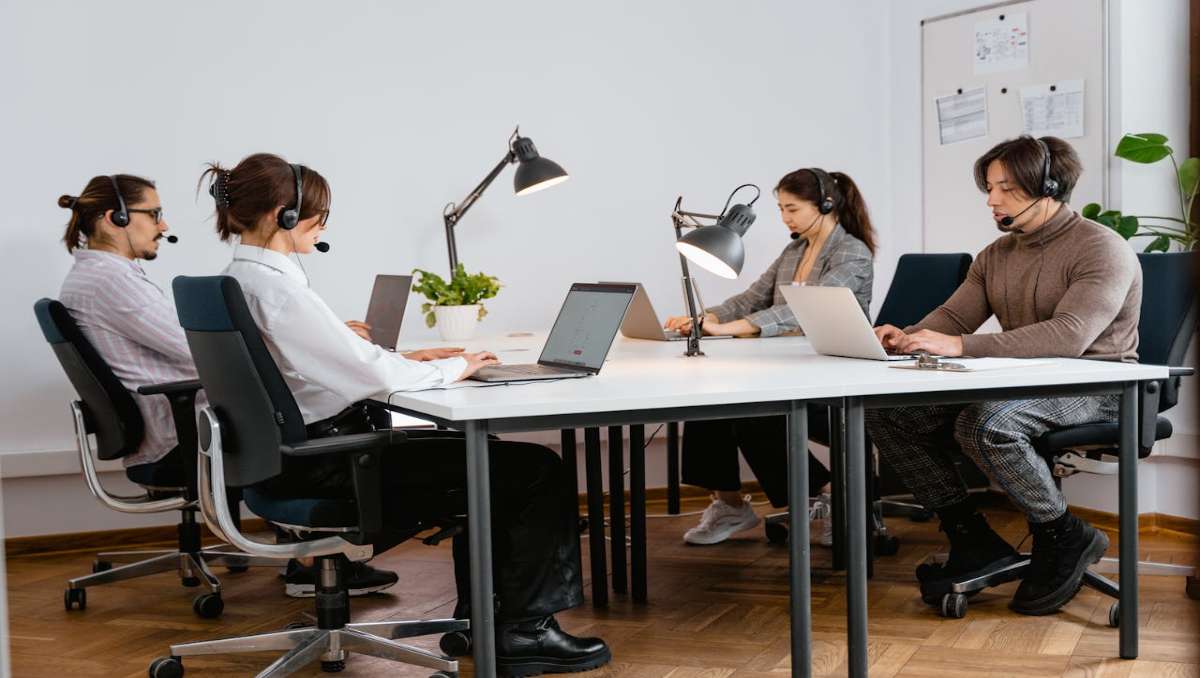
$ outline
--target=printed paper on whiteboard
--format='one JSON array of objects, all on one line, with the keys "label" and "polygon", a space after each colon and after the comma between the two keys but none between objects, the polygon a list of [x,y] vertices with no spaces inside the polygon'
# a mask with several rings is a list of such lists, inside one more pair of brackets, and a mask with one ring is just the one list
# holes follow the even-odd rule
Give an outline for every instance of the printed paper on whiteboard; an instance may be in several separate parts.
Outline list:
[{"label": "printed paper on whiteboard", "polygon": [[950,95],[936,98],[936,104],[940,144],[944,145],[986,136],[987,126],[986,90],[982,87],[965,91],[961,94]]},{"label": "printed paper on whiteboard", "polygon": [[1020,89],[1020,93],[1024,133],[1035,137],[1052,136],[1063,138],[1075,138],[1084,136],[1084,80],[1064,80],[1050,84],[1025,86]]},{"label": "printed paper on whiteboard", "polygon": [[974,73],[978,75],[1013,70],[1027,67],[1029,62],[1029,44],[1027,14],[1023,12],[999,14],[995,18],[975,23],[975,38]]}]

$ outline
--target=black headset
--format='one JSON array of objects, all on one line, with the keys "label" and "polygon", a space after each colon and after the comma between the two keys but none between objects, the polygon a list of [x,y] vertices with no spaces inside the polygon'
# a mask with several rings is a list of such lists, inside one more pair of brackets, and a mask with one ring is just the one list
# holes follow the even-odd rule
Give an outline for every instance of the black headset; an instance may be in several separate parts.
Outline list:
[{"label": "black headset", "polygon": [[300,219],[300,212],[302,204],[302,178],[303,166],[296,164],[289,164],[294,176],[296,197],[294,207],[290,207],[286,208],[280,212],[277,218],[277,224],[281,229],[290,231],[296,227]]},{"label": "black headset", "polygon": [[109,175],[118,203],[118,209],[112,212],[111,220],[114,225],[121,228],[128,226],[130,219],[126,204],[119,188],[117,178],[113,175]]},{"label": "black headset", "polygon": [[1041,196],[1053,198],[1057,196],[1059,192],[1060,186],[1059,182],[1050,176],[1051,163],[1051,154],[1048,145],[1040,138],[1035,138],[1035,140],[1043,151],[1043,168],[1041,182]]},{"label": "black headset", "polygon": [[[820,202],[818,204],[818,210],[821,215],[826,215],[832,212],[838,203],[835,195],[826,191],[826,186],[831,185],[836,183],[825,171],[819,168],[806,168],[816,179],[818,190],[821,196]],[[829,179],[828,184],[822,179]]]}]

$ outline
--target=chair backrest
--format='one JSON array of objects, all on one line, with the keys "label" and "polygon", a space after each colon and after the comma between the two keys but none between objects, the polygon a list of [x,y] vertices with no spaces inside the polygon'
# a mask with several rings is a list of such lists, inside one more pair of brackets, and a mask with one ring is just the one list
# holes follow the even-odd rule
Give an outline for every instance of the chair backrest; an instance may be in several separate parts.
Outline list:
[{"label": "chair backrest", "polygon": [[178,315],[209,402],[220,418],[227,484],[236,487],[248,486],[278,475],[282,467],[280,445],[306,441],[305,427],[298,406],[267,348],[249,310],[238,282],[230,276],[181,277],[174,278],[173,287]]},{"label": "chair backrest", "polygon": [[[1138,356],[1141,363],[1177,366],[1182,365],[1196,328],[1198,305],[1196,286],[1197,252],[1173,252],[1169,253],[1139,253],[1138,258],[1142,268],[1143,280],[1143,292],[1138,329],[1139,337]],[[1159,402],[1159,411],[1165,411],[1177,403],[1180,377],[1166,380]]]},{"label": "chair backrest", "polygon": [[965,279],[972,261],[971,255],[964,253],[947,254],[904,254],[899,259],[894,277],[875,321],[876,325],[890,324],[902,328],[918,322],[948,299]]},{"label": "chair backrest", "polygon": [[84,335],[64,305],[57,300],[42,298],[35,303],[34,310],[44,337],[50,344],[65,373],[81,399],[86,431],[96,436],[96,456],[105,460],[117,459],[136,452],[144,437],[144,421],[133,397]]}]

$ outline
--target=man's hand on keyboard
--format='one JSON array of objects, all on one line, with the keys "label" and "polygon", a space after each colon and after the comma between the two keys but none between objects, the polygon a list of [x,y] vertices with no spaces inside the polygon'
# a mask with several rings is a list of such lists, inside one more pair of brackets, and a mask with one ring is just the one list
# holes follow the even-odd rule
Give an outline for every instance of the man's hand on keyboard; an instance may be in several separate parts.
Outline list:
[{"label": "man's hand on keyboard", "polygon": [[491,352],[484,351],[475,353],[462,353],[461,355],[467,362],[467,366],[459,377],[459,381],[465,379],[476,373],[480,369],[486,366],[501,364],[498,358]]}]

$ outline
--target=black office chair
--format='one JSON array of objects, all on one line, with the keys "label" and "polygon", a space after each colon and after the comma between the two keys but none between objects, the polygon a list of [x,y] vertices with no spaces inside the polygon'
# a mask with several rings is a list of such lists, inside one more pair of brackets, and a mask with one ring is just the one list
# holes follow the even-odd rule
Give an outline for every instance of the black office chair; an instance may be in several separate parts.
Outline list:
[{"label": "black office chair", "polygon": [[[1177,404],[1181,378],[1193,374],[1193,368],[1175,367],[1182,363],[1196,328],[1198,303],[1194,282],[1197,261],[1195,252],[1138,254],[1143,274],[1143,298],[1139,323],[1139,358],[1142,363],[1172,366],[1167,380],[1143,384],[1140,392],[1139,441],[1138,454],[1140,459],[1149,456],[1156,441],[1172,436],[1172,423],[1160,414]],[[1115,421],[1074,426],[1048,432],[1033,442],[1051,468],[1057,484],[1061,486],[1061,479],[1079,473],[1114,475],[1118,473],[1119,424]],[[973,579],[956,582],[940,602],[939,609],[944,617],[961,618],[966,615],[968,597],[984,589],[1023,577],[1029,562],[1027,553],[1024,560]],[[1191,598],[1200,599],[1200,587],[1194,567],[1140,561],[1137,572],[1144,574],[1182,575],[1187,577],[1186,591]],[[1084,576],[1084,584],[1114,598],[1119,597],[1118,584],[1089,569]],[[1096,570],[1117,571],[1118,559],[1105,557],[1096,566]],[[1116,628],[1119,618],[1119,603],[1113,603],[1109,610],[1108,624]]]},{"label": "black office chair", "polygon": [[[383,500],[379,454],[392,442],[406,438],[405,431],[381,431],[309,440],[297,405],[255,325],[236,279],[226,276],[175,278],[174,291],[178,313],[210,405],[199,414],[201,514],[214,532],[249,554],[280,557],[314,557],[319,576],[315,600],[315,627],[291,627],[280,632],[172,645],[171,656],[157,659],[150,666],[151,678],[182,676],[182,656],[275,650],[286,652],[258,676],[284,676],[320,659],[323,671],[341,671],[348,651],[435,669],[437,678],[457,676],[457,662],[399,642],[393,639],[465,630],[470,626],[467,620],[394,621],[350,623],[349,596],[343,571],[350,561],[363,561],[431,526],[417,525],[398,533],[385,530],[381,516]],[[345,460],[353,479],[354,499],[316,497],[270,489],[269,479],[286,478],[287,461],[334,454]],[[293,534],[295,541],[283,544],[259,541],[241,533],[227,506],[227,487],[241,488],[248,507],[256,514]]]},{"label": "black office chair", "polygon": [[42,332],[81,399],[70,403],[82,471],[90,491],[102,504],[116,511],[139,514],[180,511],[177,547],[169,550],[144,550],[98,553],[92,565],[93,574],[68,580],[63,602],[67,610],[87,608],[87,588],[174,570],[178,572],[183,586],[196,587],[203,583],[211,590],[193,599],[193,611],[204,619],[218,617],[224,608],[219,581],[208,566],[212,564],[226,565],[231,571],[240,571],[251,565],[281,566],[286,561],[257,559],[223,545],[202,548],[200,526],[197,522],[195,395],[201,385],[196,381],[182,381],[138,388],[141,395],[162,395],[170,400],[178,442],[177,448],[158,461],[126,468],[126,477],[147,490],[140,496],[121,496],[107,492],[98,476],[89,435],[96,437],[95,457],[102,460],[118,459],[136,452],[143,439],[144,423],[135,401],[79,328],[63,304],[45,297],[33,305]]},{"label": "black office chair", "polygon": [[[904,254],[899,259],[894,276],[877,318],[875,325],[891,324],[902,328],[916,323],[947,300],[965,279],[972,261],[971,255],[963,253],[950,254]],[[895,555],[899,546],[898,539],[888,534],[883,519],[884,515],[908,515],[915,520],[929,520],[930,514],[923,506],[890,498],[886,500],[873,500],[871,513],[874,538],[872,553],[882,555]],[[768,515],[763,523],[768,540],[774,543],[784,543],[788,537],[787,513]],[[888,474],[887,466],[880,466],[879,475],[886,478]],[[841,531],[840,526],[835,524],[835,546]],[[840,506],[834,513],[838,516],[846,515]],[[873,466],[868,471],[868,478],[874,478]],[[828,430],[833,431],[836,424],[831,420]],[[872,466],[874,462],[874,455],[868,455]],[[875,498],[878,493],[872,492],[868,495]],[[830,416],[836,416],[836,408]]]}]

